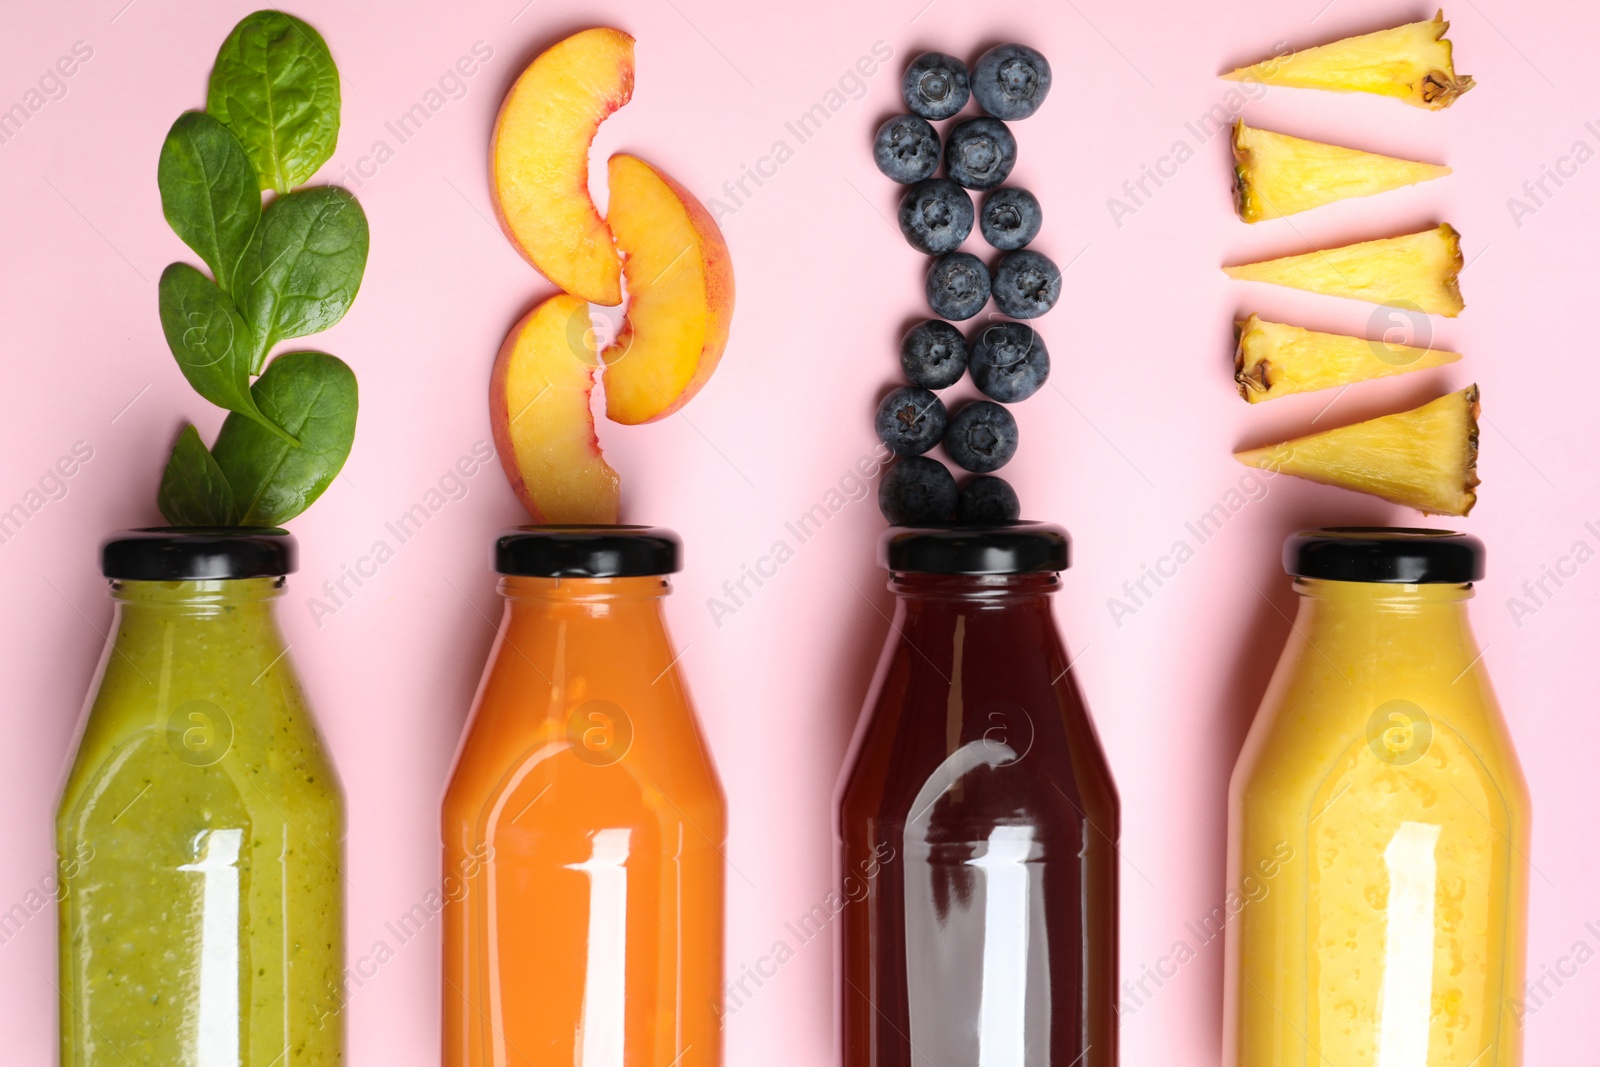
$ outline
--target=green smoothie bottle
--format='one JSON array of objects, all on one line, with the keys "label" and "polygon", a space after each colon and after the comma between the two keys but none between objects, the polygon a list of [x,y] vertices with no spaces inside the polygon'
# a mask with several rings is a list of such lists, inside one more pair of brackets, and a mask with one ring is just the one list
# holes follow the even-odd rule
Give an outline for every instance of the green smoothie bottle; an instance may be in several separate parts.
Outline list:
[{"label": "green smoothie bottle", "polygon": [[66,873],[59,910],[61,1067],[321,1067],[342,1062],[342,898],[343,798],[276,622],[275,604],[295,563],[295,541],[281,529],[165,528],[118,534],[105,544],[101,563],[116,605],[111,635],[90,692],[85,722],[56,818],[57,845]]}]

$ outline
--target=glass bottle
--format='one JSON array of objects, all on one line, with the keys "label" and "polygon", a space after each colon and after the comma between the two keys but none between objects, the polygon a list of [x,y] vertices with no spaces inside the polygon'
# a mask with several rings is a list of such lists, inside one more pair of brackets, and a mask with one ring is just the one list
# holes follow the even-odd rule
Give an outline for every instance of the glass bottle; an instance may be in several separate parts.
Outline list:
[{"label": "glass bottle", "polygon": [[55,826],[64,877],[59,914],[60,1031],[62,1067],[124,1067],[127,1063],[198,1067],[324,1067],[342,1062],[342,795],[276,622],[275,605],[296,560],[294,540],[282,530],[156,529],[117,534],[103,548],[102,563],[115,603],[112,632],[97,673]]},{"label": "glass bottle", "polygon": [[726,815],[723,794],[689,700],[661,611],[670,573],[678,570],[679,541],[670,531],[637,527],[555,527],[527,527],[501,536],[495,551],[505,609],[444,799],[444,1063],[449,1067],[631,1067],[635,1065],[719,1066]]},{"label": "glass bottle", "polygon": [[1115,788],[1052,615],[1050,599],[1068,562],[1068,538],[1057,526],[1021,523],[1002,527],[888,531],[880,553],[897,597],[895,614],[841,785],[837,812],[846,906],[842,914],[844,1067],[1108,1067],[1117,1061],[1116,1021],[1119,804]]},{"label": "glass bottle", "polygon": [[1511,999],[1521,990],[1525,944],[1529,819],[1526,785],[1469,624],[1467,605],[1484,571],[1483,545],[1474,538],[1438,530],[1334,528],[1293,535],[1283,557],[1301,600],[1291,633],[1234,771],[1230,802],[1230,886],[1244,903],[1228,925],[1226,1063],[1242,1067],[1369,1063],[1379,1067],[1513,1067],[1520,1062],[1520,1034]]}]

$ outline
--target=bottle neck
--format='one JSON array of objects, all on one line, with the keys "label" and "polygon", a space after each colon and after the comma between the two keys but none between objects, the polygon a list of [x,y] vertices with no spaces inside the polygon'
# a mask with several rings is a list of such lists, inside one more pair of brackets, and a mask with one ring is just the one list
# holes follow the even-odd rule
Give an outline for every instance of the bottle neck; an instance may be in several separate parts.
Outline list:
[{"label": "bottle neck", "polygon": [[505,598],[507,614],[513,617],[532,617],[544,615],[559,615],[564,617],[613,618],[639,618],[660,615],[662,599],[671,592],[669,580],[664,576],[652,576],[613,578],[548,578],[517,576],[502,576],[498,589]]},{"label": "bottle neck", "polygon": [[[603,689],[612,699],[630,709],[624,715],[639,715],[651,701],[681,693],[673,667],[677,660],[661,606],[671,586],[663,576],[616,578],[540,578],[503,576],[499,586],[505,606],[488,677],[502,676],[515,688],[551,686],[552,708],[568,700],[585,700]],[[656,687],[655,682],[670,674],[674,681]]]},{"label": "bottle neck", "polygon": [[116,607],[111,650],[105,661],[108,680],[117,679],[119,684],[151,687],[163,701],[176,663],[211,678],[211,684],[224,688],[253,682],[268,667],[282,661],[286,648],[277,622],[276,605],[285,590],[284,578],[166,582],[144,581],[112,581],[110,591]]},{"label": "bottle neck", "polygon": [[911,602],[935,604],[964,604],[974,607],[991,607],[996,609],[1048,607],[1048,596],[1060,587],[1059,576],[1051,571],[1016,575],[948,575],[913,573],[894,573],[888,586],[904,603]]},{"label": "bottle neck", "polygon": [[892,576],[889,587],[898,597],[895,625],[913,645],[925,638],[939,639],[958,625],[1002,625],[1019,640],[1054,632],[1055,626],[1049,598],[1060,586],[1058,575],[1047,572],[1018,575],[959,576],[899,573]]},{"label": "bottle neck", "polygon": [[1294,589],[1301,596],[1300,613],[1302,618],[1313,623],[1340,622],[1355,618],[1367,617],[1402,627],[1410,623],[1433,625],[1451,621],[1464,625],[1466,621],[1466,604],[1474,596],[1471,584],[1429,584],[1411,585],[1396,583],[1348,582],[1300,578],[1295,580]]},{"label": "bottle neck", "polygon": [[269,622],[275,618],[276,601],[285,593],[286,579],[281,577],[263,577],[249,579],[174,581],[170,582],[115,580],[110,581],[110,593],[123,619],[154,618],[208,620],[231,624],[247,624],[262,620]]},{"label": "bottle neck", "polygon": [[1363,676],[1386,677],[1396,670],[1419,671],[1453,678],[1478,661],[1479,652],[1471,630],[1466,606],[1473,595],[1470,585],[1433,584],[1413,585],[1298,579],[1294,587],[1301,598],[1292,640],[1302,640],[1349,682]]}]

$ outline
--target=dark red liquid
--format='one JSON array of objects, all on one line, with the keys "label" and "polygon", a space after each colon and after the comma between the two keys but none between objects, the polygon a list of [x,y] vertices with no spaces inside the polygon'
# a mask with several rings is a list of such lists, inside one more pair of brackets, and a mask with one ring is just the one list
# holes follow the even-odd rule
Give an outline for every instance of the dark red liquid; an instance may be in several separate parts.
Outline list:
[{"label": "dark red liquid", "polygon": [[899,576],[897,613],[856,736],[839,798],[839,830],[847,905],[842,914],[843,1064],[847,1067],[1109,1067],[1116,1062],[1117,919],[1119,804],[1107,764],[1071,673],[1049,606],[1054,574],[997,577]]}]

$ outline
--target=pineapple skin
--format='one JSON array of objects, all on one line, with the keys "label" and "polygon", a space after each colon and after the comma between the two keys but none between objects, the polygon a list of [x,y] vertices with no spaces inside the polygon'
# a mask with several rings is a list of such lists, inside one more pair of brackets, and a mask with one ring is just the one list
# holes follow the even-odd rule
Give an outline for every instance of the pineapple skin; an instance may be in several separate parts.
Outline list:
[{"label": "pineapple skin", "polygon": [[1461,360],[1462,354],[1447,350],[1415,347],[1357,337],[1313,331],[1301,327],[1266,321],[1253,312],[1247,319],[1236,321],[1235,380],[1241,398],[1253,404],[1297,393],[1305,393],[1439,366]]},{"label": "pineapple skin", "polygon": [[1234,127],[1232,144],[1235,163],[1235,205],[1238,216],[1247,223],[1283,217],[1343,199],[1372,195],[1451,174],[1449,167],[1376,154],[1249,127],[1238,119]]},{"label": "pineapple skin", "polygon": [[1339,296],[1454,317],[1464,309],[1457,278],[1463,265],[1459,233],[1446,223],[1435,228],[1407,235],[1364,242],[1292,256],[1223,268],[1230,277],[1241,280],[1266,282],[1326,295]]},{"label": "pineapple skin", "polygon": [[1446,108],[1476,84],[1471,76],[1455,74],[1451,42],[1444,37],[1449,25],[1440,9],[1434,18],[1348,38],[1278,57],[1222,75],[1224,79],[1254,81],[1264,84],[1345,92],[1365,92],[1394,98],[1415,106],[1435,110]]},{"label": "pineapple skin", "polygon": [[1255,449],[1236,452],[1234,457],[1245,465],[1365,493],[1430,514],[1459,517],[1468,515],[1476,503],[1479,399],[1478,387],[1473,385],[1415,409]]}]

